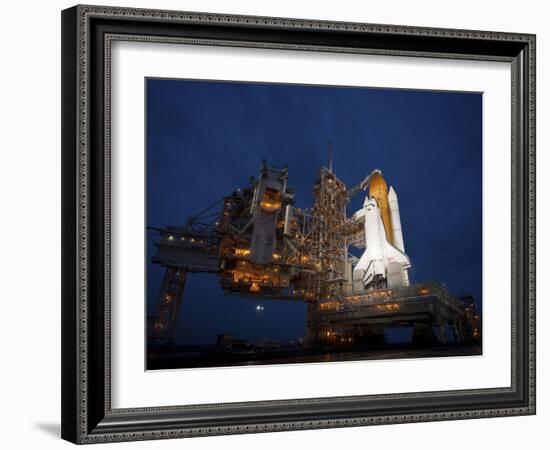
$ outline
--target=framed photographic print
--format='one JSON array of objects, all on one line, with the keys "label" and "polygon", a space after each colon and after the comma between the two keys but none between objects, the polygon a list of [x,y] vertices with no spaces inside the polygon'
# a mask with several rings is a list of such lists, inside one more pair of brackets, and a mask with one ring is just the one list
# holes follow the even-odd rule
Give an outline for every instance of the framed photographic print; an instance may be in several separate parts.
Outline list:
[{"label": "framed photographic print", "polygon": [[76,6],[62,12],[63,149],[62,437],[76,443],[86,443],[535,414],[535,35],[88,6]]}]

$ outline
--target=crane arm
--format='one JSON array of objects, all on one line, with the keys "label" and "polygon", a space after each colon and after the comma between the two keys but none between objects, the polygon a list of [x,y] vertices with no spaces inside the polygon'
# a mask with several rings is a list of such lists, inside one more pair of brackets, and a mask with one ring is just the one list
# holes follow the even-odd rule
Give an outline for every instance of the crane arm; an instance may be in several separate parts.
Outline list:
[{"label": "crane arm", "polygon": [[374,169],[370,174],[365,177],[362,181],[346,191],[346,194],[348,198],[350,198],[354,195],[362,190],[366,190],[368,186],[369,186],[373,176],[376,172],[381,174],[381,170],[377,169]]}]

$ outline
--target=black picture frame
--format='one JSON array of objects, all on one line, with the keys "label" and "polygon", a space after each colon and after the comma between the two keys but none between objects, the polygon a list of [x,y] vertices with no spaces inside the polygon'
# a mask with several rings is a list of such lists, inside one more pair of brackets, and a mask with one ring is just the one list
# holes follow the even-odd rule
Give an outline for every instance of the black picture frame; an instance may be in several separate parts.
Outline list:
[{"label": "black picture frame", "polygon": [[[62,12],[62,438],[78,444],[89,443],[352,426],[535,414],[535,35],[524,34],[244,16],[78,5]],[[512,208],[511,212],[512,230],[512,360],[511,386],[500,388],[306,399],[294,399],[245,403],[121,409],[112,409],[110,397],[110,178],[109,115],[110,83],[110,43],[116,39],[164,42],[192,41],[199,44],[287,49],[461,59],[508,61],[512,67]]]}]

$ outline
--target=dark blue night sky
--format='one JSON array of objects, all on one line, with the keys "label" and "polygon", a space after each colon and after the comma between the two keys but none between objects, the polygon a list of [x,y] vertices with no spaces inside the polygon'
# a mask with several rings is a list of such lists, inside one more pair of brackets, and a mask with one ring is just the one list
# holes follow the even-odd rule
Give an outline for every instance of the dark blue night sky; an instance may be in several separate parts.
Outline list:
[{"label": "dark blue night sky", "polygon": [[[388,185],[393,185],[398,195],[406,251],[412,262],[411,281],[437,281],[457,295],[472,293],[481,306],[482,275],[482,94],[476,93],[418,91],[408,90],[152,79],[146,81],[147,95],[147,226],[183,225],[189,215],[195,214],[237,188],[246,186],[250,176],[257,176],[263,158],[271,165],[288,167],[290,183],[296,190],[296,207],[312,206],[312,189],[319,167],[327,164],[329,140],[334,147],[334,172],[350,187],[375,168],[381,168]],[[296,339],[305,334],[306,306],[288,301],[258,300],[224,295],[214,274],[189,274],[178,324],[177,342],[183,344],[215,343],[217,334],[230,331],[234,336],[251,340],[262,336],[281,341]],[[147,262],[147,302],[151,313],[164,269]],[[357,194],[348,208],[348,216],[361,206],[365,194]],[[151,258],[153,247],[149,239],[147,259]],[[254,307],[263,304],[265,309],[259,314]]]}]

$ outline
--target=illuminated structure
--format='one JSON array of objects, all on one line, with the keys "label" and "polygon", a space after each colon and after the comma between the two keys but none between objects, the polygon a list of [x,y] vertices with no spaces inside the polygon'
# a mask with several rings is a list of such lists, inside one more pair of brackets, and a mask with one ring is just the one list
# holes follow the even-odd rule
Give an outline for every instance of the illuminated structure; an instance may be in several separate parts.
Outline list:
[{"label": "illuminated structure", "polygon": [[[393,187],[388,188],[380,170],[375,170],[358,184],[350,188],[334,174],[331,163],[319,170],[319,178],[313,188],[314,200],[311,210],[294,207],[294,190],[288,186],[288,170],[270,167],[263,161],[259,176],[251,179],[248,186],[233,192],[197,215],[189,218],[185,227],[148,228],[157,248],[152,261],[166,267],[166,273],[156,303],[156,315],[149,320],[148,337],[153,343],[170,342],[174,339],[178,311],[183,298],[185,282],[189,273],[208,272],[218,275],[221,286],[226,293],[257,298],[308,302],[307,343],[311,345],[323,344],[344,345],[364,340],[382,339],[384,326],[414,326],[416,342],[435,339],[434,326],[440,342],[445,340],[445,328],[450,327],[458,341],[466,340],[467,316],[464,305],[440,286],[433,284],[409,286],[408,269],[412,266],[405,252],[397,195]],[[350,197],[368,189],[363,207],[349,218],[346,211]],[[360,258],[353,256],[349,247],[365,250]]]}]

